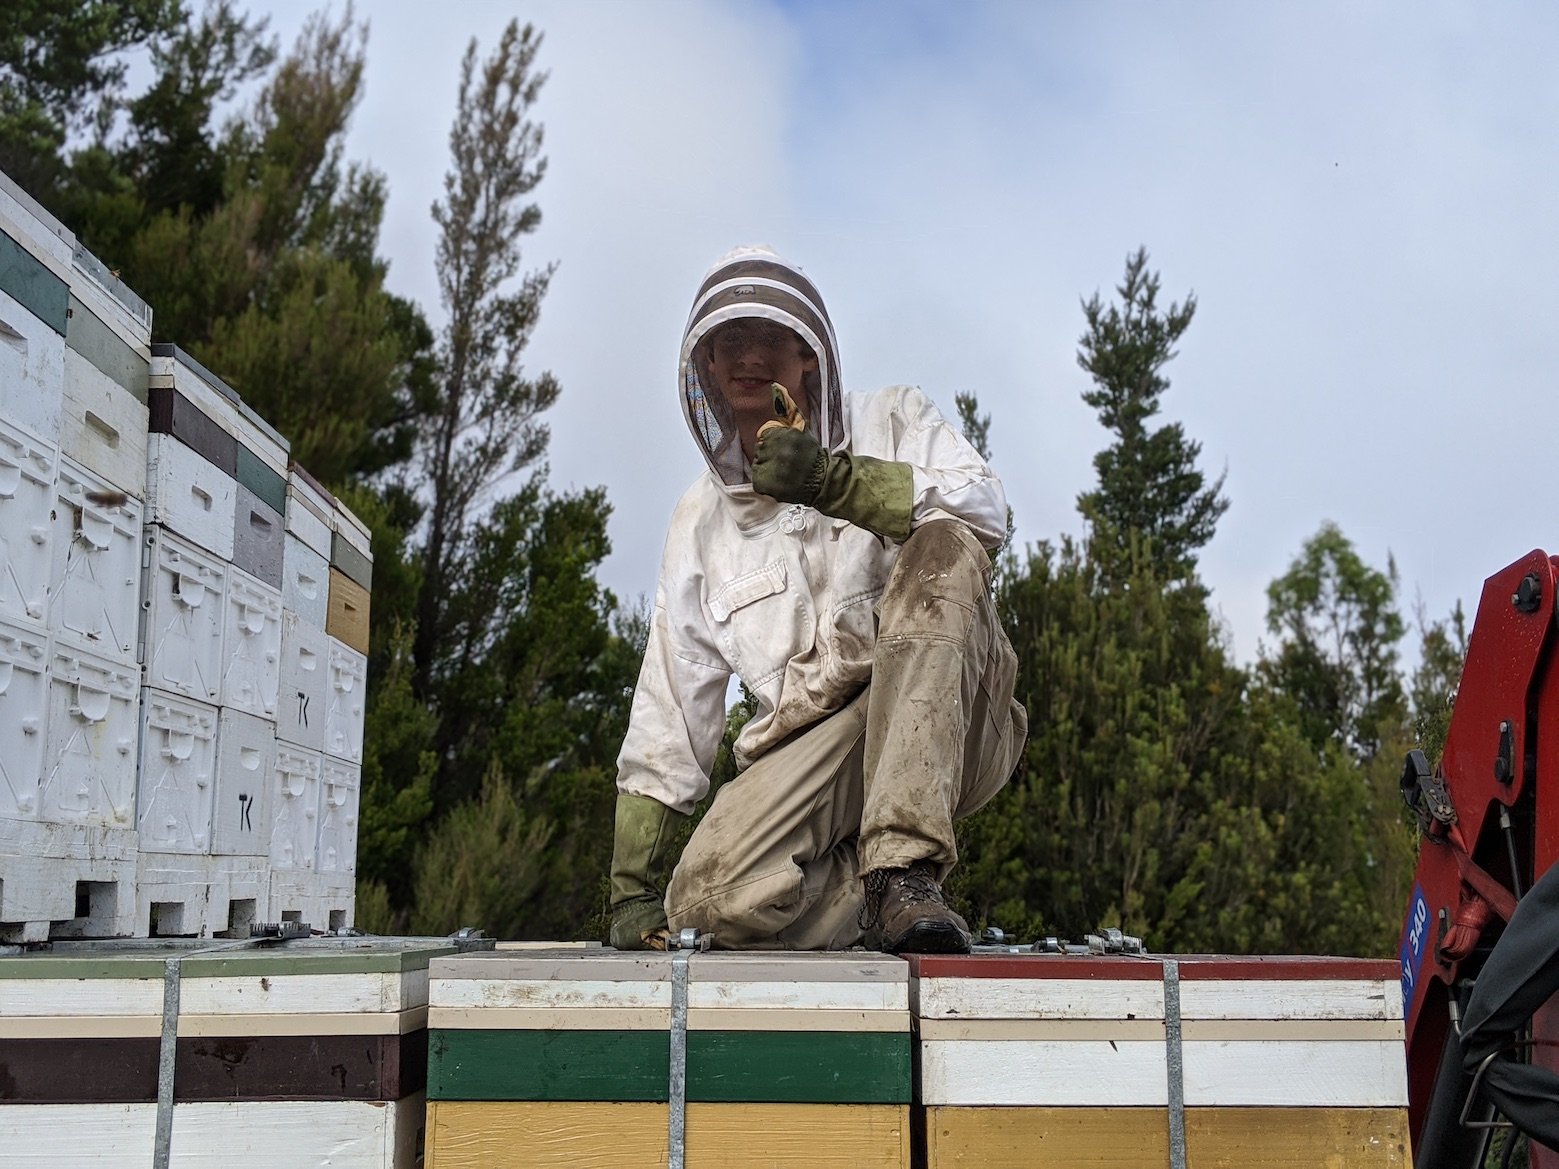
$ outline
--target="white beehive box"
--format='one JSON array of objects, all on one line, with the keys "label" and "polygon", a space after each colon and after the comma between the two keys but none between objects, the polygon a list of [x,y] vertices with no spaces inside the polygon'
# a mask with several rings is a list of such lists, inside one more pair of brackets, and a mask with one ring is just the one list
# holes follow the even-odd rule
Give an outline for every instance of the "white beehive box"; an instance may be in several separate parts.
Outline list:
[{"label": "white beehive box", "polygon": [[326,872],[319,875],[319,891],[317,903],[320,928],[334,932],[353,925],[355,918],[355,886],[356,878],[354,873],[334,873]]},{"label": "white beehive box", "polygon": [[329,638],[323,629],[309,625],[296,614],[284,610],[282,622],[282,655],[277,720],[277,736],[279,740],[317,751],[324,749],[329,696],[328,655]]},{"label": "white beehive box", "polygon": [[109,829],[98,826],[0,817],[0,940],[8,942],[41,942],[54,938],[131,936],[135,931],[136,834],[131,827]]},{"label": "white beehive box", "polygon": [[267,874],[263,858],[144,852],[138,855],[136,899],[137,934],[141,936],[186,937],[247,936],[249,924],[272,920]]},{"label": "white beehive box", "polygon": [[0,292],[0,417],[28,431],[34,438],[57,447],[60,436],[64,391],[64,337],[7,294]]},{"label": "white beehive box", "polygon": [[64,456],[59,463],[53,517],[48,629],[60,639],[118,662],[135,662],[139,620],[141,505],[134,497],[111,503],[117,489]]},{"label": "white beehive box", "polygon": [[147,688],[142,697],[142,751],[137,804],[141,851],[206,854],[210,849],[213,802],[216,772],[217,707]]},{"label": "white beehive box", "polygon": [[148,523],[160,524],[228,562],[232,560],[234,550],[236,481],[171,435],[153,434],[150,439],[145,470]]},{"label": "white beehive box", "polygon": [[[52,560],[53,509],[58,454],[53,445],[33,437],[0,417],[0,616],[41,624],[47,620],[47,606]],[[4,350],[4,339],[0,336],[0,350]]]},{"label": "white beehive box", "polygon": [[225,562],[168,531],[154,526],[145,529],[146,565],[146,622],[144,634],[144,656],[148,684],[161,690],[212,704],[219,702],[222,682],[224,599],[229,568]]},{"label": "white beehive box", "polygon": [[300,538],[289,531],[285,535],[283,570],[283,608],[293,611],[308,624],[319,629],[325,629],[328,611],[329,565],[328,556],[318,553]]},{"label": "white beehive box", "polygon": [[288,479],[286,514],[284,518],[286,530],[296,536],[328,562],[331,555],[334,503],[294,469]]},{"label": "white beehive box", "polygon": [[211,934],[225,933],[238,939],[248,936],[251,924],[275,922],[269,899],[269,865],[266,857],[243,855],[216,855],[209,858],[208,917]]},{"label": "white beehive box", "polygon": [[154,937],[209,936],[211,932],[210,881],[211,857],[193,853],[155,852],[143,850],[137,855],[135,895],[136,935]]},{"label": "white beehive box", "polygon": [[6,176],[0,173],[0,229],[17,241],[58,279],[68,284],[71,278],[72,258],[77,246],[75,236]]},{"label": "white beehive box", "polygon": [[42,791],[41,818],[66,824],[92,824],[119,829],[132,829],[135,817],[135,785],[140,677],[138,668],[56,642],[50,657],[50,687]]},{"label": "white beehive box", "polygon": [[0,619],[0,818],[35,819],[40,813],[40,782],[45,754],[45,727],[48,704],[48,636],[38,628]]},{"label": "white beehive box", "polygon": [[322,757],[318,752],[303,750],[284,742],[277,742],[269,854],[274,870],[313,874],[316,870]]},{"label": "white beehive box", "polygon": [[64,358],[64,400],[60,440],[62,453],[102,477],[116,488],[138,498],[142,496],[145,483],[149,416],[147,406],[74,349],[67,348]]},{"label": "white beehive box", "polygon": [[326,755],[323,759],[319,819],[319,840],[317,852],[317,870],[322,873],[355,873],[355,867],[360,800],[360,767]]},{"label": "white beehive box", "polygon": [[220,711],[217,750],[217,768],[212,835],[213,855],[268,857],[273,820],[272,809],[277,783],[275,768],[277,748],[274,724],[230,708]]},{"label": "white beehive box", "polygon": [[325,750],[327,754],[357,764],[362,762],[365,704],[367,658],[334,638],[329,639],[329,670],[330,686],[326,727]]},{"label": "white beehive box", "polygon": [[274,920],[306,923],[314,928],[324,929],[328,911],[318,875],[312,871],[291,871],[272,868],[269,879],[269,896],[270,910]]},{"label": "white beehive box", "polygon": [[225,609],[224,653],[226,664],[222,682],[222,705],[274,722],[277,716],[280,679],[282,599],[279,591],[233,566],[228,573]]}]

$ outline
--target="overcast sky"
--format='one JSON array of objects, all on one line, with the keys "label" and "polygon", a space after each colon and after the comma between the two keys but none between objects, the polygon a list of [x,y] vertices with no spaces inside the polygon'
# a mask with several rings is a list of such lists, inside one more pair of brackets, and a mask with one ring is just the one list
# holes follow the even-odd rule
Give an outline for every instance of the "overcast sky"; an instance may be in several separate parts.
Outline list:
[{"label": "overcast sky", "polygon": [[[381,249],[391,261],[390,284],[439,319],[429,205],[439,196],[462,51],[473,35],[487,51],[512,15],[545,31],[541,63],[551,74],[535,114],[545,124],[548,176],[536,192],[544,223],[525,245],[528,265],[559,264],[527,364],[561,379],[549,462],[558,488],[604,484],[614,508],[604,581],[625,600],[652,592],[664,528],[677,497],[703,466],[679,413],[675,372],[680,331],[701,274],[734,243],[766,242],[804,267],[823,291],[840,338],[846,389],[916,382],[951,415],[956,391],[973,391],[993,418],[993,451],[1024,543],[1081,530],[1074,499],[1093,484],[1092,457],[1108,438],[1080,397],[1088,381],[1074,363],[1082,297],[1115,284],[1128,251],[1146,244],[1170,298],[1194,290],[1200,307],[1169,374],[1163,418],[1182,421],[1233,502],[1201,564],[1240,658],[1250,660],[1264,634],[1265,590],[1325,519],[1334,520],[1373,564],[1395,555],[1409,615],[1419,594],[1434,617],[1462,598],[1472,613],[1484,578],[1534,547],[1559,544],[1559,508],[1540,483],[1559,425],[1559,297],[1553,265],[1559,236],[1559,8],[1549,3],[1027,3],[651,2],[419,3],[378,0],[357,9],[371,20],[366,95],[353,124],[348,154],[386,172],[391,192]],[[289,42],[311,5],[273,3],[273,28]]]}]

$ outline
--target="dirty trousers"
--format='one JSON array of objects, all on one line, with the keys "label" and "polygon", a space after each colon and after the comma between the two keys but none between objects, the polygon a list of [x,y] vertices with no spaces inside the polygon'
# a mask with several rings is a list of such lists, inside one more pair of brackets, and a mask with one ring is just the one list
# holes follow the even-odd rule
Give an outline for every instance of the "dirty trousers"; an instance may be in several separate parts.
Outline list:
[{"label": "dirty trousers", "polygon": [[861,874],[930,860],[943,880],[957,859],[953,823],[988,803],[1013,772],[1026,737],[1027,715],[1013,696],[1017,659],[997,619],[989,592],[990,558],[964,524],[947,519],[919,527],[903,546],[877,608],[878,627],[871,682],[848,706],[766,753],[720,790],[688,844],[667,887],[666,910],[672,931],[695,926],[721,948],[838,949],[860,943]]}]

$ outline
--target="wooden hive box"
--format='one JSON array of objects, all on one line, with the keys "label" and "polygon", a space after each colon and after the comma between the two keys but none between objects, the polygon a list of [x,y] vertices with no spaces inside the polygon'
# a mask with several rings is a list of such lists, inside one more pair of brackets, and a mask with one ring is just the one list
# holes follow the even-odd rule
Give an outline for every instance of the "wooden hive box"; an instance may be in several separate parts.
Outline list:
[{"label": "wooden hive box", "polygon": [[[1307,1169],[1334,1164],[1356,1169],[1409,1169],[1400,973],[1393,962],[1352,959],[1189,957],[1179,959],[978,954],[967,957],[911,957],[912,995],[920,1063],[917,1121],[922,1124],[927,1167],[1161,1169],[1170,1165],[1171,1133],[1183,1126],[1186,1163],[1199,1169]],[[1181,1106],[1174,1106],[1177,1063]]]},{"label": "wooden hive box", "polygon": [[[668,1165],[673,1037],[673,954],[627,954],[594,948],[468,954],[435,961],[431,969],[428,1169],[570,1166],[582,1169]],[[746,1166],[863,1169],[908,1167],[911,1072],[907,967],[901,960],[874,954],[748,953],[693,953],[687,961],[685,1164],[689,1169],[735,1169]]]},{"label": "wooden hive box", "polygon": [[227,1169],[295,1169],[323,1165],[361,1169],[411,1169],[420,1153],[426,1074],[427,969],[430,958],[454,952],[444,939],[319,938],[219,950],[220,942],[155,941],[56,943],[53,950],[0,958],[0,1120],[6,1167],[151,1165],[157,1126],[167,958],[179,955],[171,1140],[172,1164]]}]

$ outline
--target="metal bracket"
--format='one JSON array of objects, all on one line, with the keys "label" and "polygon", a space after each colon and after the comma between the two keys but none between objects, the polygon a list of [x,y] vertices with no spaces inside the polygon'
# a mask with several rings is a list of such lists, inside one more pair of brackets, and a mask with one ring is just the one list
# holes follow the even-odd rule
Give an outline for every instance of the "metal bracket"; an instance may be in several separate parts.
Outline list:
[{"label": "metal bracket", "polygon": [[1179,969],[1177,960],[1165,959],[1163,963],[1163,980],[1165,1011],[1166,1055],[1167,1061],[1170,1163],[1171,1169],[1187,1169],[1187,1154],[1185,1124],[1184,1073]]},{"label": "metal bracket", "polygon": [[1108,928],[1097,934],[1084,935],[1089,954],[1100,955],[1118,954],[1140,956],[1145,953],[1142,939],[1129,935],[1125,935],[1119,928]]},{"label": "metal bracket", "polygon": [[1499,1056],[1543,1046],[1550,1047],[1559,1045],[1553,1041],[1527,1039],[1514,1041],[1493,1051],[1481,1061],[1471,1080],[1459,1119],[1461,1126],[1470,1129],[1512,1129],[1516,1127],[1513,1122],[1506,1120],[1477,1121],[1470,1119],[1472,1108],[1486,1073]]},{"label": "metal bracket", "polygon": [[463,927],[449,936],[449,940],[459,953],[494,950],[496,946],[496,939],[487,936],[484,930],[472,927]]}]

